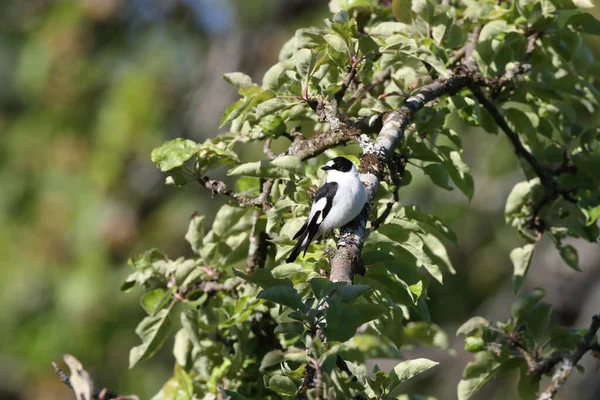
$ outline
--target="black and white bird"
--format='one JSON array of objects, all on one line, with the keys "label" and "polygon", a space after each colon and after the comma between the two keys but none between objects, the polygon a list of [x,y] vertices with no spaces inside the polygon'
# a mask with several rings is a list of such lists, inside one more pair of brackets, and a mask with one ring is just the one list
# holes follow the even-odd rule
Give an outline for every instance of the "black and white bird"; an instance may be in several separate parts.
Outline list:
[{"label": "black and white bird", "polygon": [[313,201],[309,215],[306,221],[293,238],[298,240],[286,262],[294,262],[303,249],[305,254],[311,242],[325,232],[344,226],[355,218],[362,210],[366,201],[366,193],[364,187],[359,179],[357,169],[351,161],[343,157],[336,157],[325,164],[321,169],[327,172],[326,182],[318,191]]}]

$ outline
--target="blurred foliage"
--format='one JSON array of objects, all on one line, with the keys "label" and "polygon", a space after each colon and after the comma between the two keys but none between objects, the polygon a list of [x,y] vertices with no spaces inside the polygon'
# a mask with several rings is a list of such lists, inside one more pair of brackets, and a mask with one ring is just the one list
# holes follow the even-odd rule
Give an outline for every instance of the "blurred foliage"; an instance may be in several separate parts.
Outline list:
[{"label": "blurred foliage", "polygon": [[[67,351],[78,355],[86,365],[93,365],[94,378],[119,391],[133,391],[147,399],[171,373],[171,367],[157,360],[144,368],[126,373],[128,349],[135,344],[134,328],[142,312],[134,297],[114,295],[127,272],[124,266],[130,254],[155,245],[173,253],[186,252],[182,239],[191,212],[218,206],[194,188],[184,191],[165,190],[160,173],[147,157],[151,150],[168,138],[183,135],[199,139],[213,135],[216,121],[193,121],[187,116],[196,112],[195,92],[210,74],[206,66],[206,55],[215,52],[227,32],[249,30],[263,18],[307,18],[318,9],[290,16],[278,1],[247,2],[199,0],[174,1],[134,0],[31,1],[0,0],[0,189],[0,253],[2,260],[0,331],[0,397],[26,399],[64,398],[66,392],[53,373],[49,363]],[[287,28],[272,24],[274,33],[285,36]]]},{"label": "blurred foliage", "polygon": [[[170,349],[163,350],[137,368],[127,370],[129,348],[139,344],[133,329],[145,314],[134,295],[120,296],[115,293],[128,272],[123,266],[128,255],[157,246],[170,255],[192,255],[183,239],[190,214],[200,209],[207,217],[204,223],[209,227],[221,201],[211,201],[209,195],[190,185],[173,191],[163,185],[164,177],[148,158],[150,151],[168,139],[183,137],[199,142],[214,137],[219,116],[192,118],[213,104],[234,99],[225,86],[207,86],[205,80],[217,80],[217,75],[210,75],[209,53],[216,49],[218,62],[229,56],[223,37],[238,37],[243,43],[260,36],[262,45],[249,55],[240,50],[237,62],[216,70],[251,70],[255,81],[277,58],[277,51],[296,28],[313,25],[323,27],[324,5],[317,2],[193,0],[167,1],[147,0],[118,0],[69,2],[45,0],[2,0],[0,18],[0,219],[0,254],[2,261],[0,332],[0,398],[41,399],[64,398],[66,391],[51,370],[50,363],[66,351],[77,355],[89,368],[96,381],[120,393],[134,392],[142,398],[150,398],[173,373]],[[524,245],[504,223],[496,182],[515,183],[513,152],[504,137],[478,139],[479,131],[462,124],[464,156],[477,184],[471,205],[452,193],[437,189],[416,169],[411,187],[401,189],[408,205],[414,202],[455,229],[461,248],[448,250],[459,274],[444,277],[445,284],[428,286],[430,317],[440,325],[465,321],[479,304],[495,295],[510,272],[509,252],[516,246]],[[597,41],[587,40],[593,53],[581,52],[578,71],[597,77]],[[424,336],[447,347],[447,336],[434,326],[424,329],[417,321],[404,326],[418,337]],[[373,1],[331,1],[330,8],[372,7]],[[570,115],[583,125],[597,118],[579,106]],[[244,162],[257,160],[256,147],[249,146],[239,153]],[[256,180],[241,180],[238,190],[257,188]],[[286,139],[277,139],[273,147],[282,151]],[[276,121],[268,121],[275,133],[279,127]],[[175,376],[184,379],[181,368],[175,369]],[[221,365],[224,374],[231,366]],[[356,152],[351,146],[343,151]]]}]

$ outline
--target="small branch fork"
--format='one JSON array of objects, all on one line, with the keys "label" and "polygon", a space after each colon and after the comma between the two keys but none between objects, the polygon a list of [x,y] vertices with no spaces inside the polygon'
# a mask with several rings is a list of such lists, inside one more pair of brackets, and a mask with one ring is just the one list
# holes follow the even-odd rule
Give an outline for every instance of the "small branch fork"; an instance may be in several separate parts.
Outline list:
[{"label": "small branch fork", "polygon": [[565,383],[568,378],[583,356],[589,351],[600,354],[600,346],[595,340],[596,335],[600,327],[600,314],[592,316],[592,321],[586,334],[572,353],[554,353],[546,359],[538,363],[532,373],[534,381],[540,380],[542,375],[555,369],[550,383],[544,391],[539,394],[537,400],[552,400],[558,391]]},{"label": "small branch fork", "polygon": [[235,192],[228,187],[224,182],[218,180],[214,180],[205,176],[198,179],[198,181],[202,186],[211,191],[212,195],[220,194],[231,198],[237,201],[241,207],[258,207],[266,211],[271,207],[265,197],[251,198]]}]

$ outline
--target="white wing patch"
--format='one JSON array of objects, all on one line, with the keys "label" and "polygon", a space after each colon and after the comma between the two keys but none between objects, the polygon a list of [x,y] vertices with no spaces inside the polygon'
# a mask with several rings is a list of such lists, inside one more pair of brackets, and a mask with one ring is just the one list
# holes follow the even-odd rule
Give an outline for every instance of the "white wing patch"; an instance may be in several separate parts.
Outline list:
[{"label": "white wing patch", "polygon": [[328,200],[328,199],[324,197],[320,199],[314,204],[312,209],[313,215],[318,211],[322,211],[321,212],[316,222],[319,224],[323,221],[323,211],[327,204]]}]

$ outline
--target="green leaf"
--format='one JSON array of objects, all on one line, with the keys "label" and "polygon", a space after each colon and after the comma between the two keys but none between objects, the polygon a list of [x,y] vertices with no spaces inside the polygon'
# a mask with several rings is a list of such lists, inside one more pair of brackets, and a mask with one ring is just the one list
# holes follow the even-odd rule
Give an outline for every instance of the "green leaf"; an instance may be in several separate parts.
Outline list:
[{"label": "green leaf", "polygon": [[243,73],[239,72],[233,72],[231,73],[227,73],[223,75],[223,79],[234,87],[241,88],[252,86],[252,81],[251,77]]},{"label": "green leaf", "polygon": [[290,80],[288,76],[284,73],[292,68],[296,65],[293,60],[284,60],[279,62],[268,69],[263,77],[263,89],[269,89],[275,91],[279,90],[282,86]]},{"label": "green leaf", "polygon": [[297,311],[304,309],[304,305],[299,294],[296,289],[292,286],[288,285],[278,285],[263,290],[257,295],[257,299],[258,298],[274,302],[290,308]]},{"label": "green leaf", "polygon": [[304,172],[304,164],[300,158],[296,156],[291,156],[287,155],[278,157],[271,161],[271,165],[291,172],[300,177]]},{"label": "green leaf", "polygon": [[412,0],[392,0],[392,9],[394,16],[396,20],[402,23],[411,24],[413,16],[412,13]]},{"label": "green leaf", "polygon": [[348,46],[344,40],[340,37],[336,35],[330,34],[328,34],[324,36],[325,40],[332,49],[337,52],[346,54],[348,51]]},{"label": "green leaf", "polygon": [[375,304],[350,304],[331,302],[327,310],[326,317],[327,322],[326,335],[329,340],[344,342],[353,337],[358,327],[363,324],[379,317],[386,311],[385,307]]},{"label": "green leaf", "polygon": [[446,248],[442,242],[435,236],[431,234],[427,234],[422,236],[423,241],[425,245],[424,249],[426,253],[433,262],[437,265],[444,265],[451,274],[457,274],[448,255]]},{"label": "green leaf", "polygon": [[454,189],[449,183],[449,178],[447,170],[440,164],[434,163],[428,165],[423,168],[424,173],[431,179],[433,183],[440,187],[450,191]]},{"label": "green leaf", "polygon": [[166,142],[159,147],[154,149],[151,154],[151,158],[153,162],[157,163],[157,167],[162,171],[165,172],[178,167],[182,166],[185,162],[198,153],[199,149],[198,144],[194,141],[178,138]]},{"label": "green leaf", "polygon": [[289,377],[282,375],[273,375],[269,380],[268,388],[274,391],[279,394],[293,396],[296,392],[297,388],[293,381]]},{"label": "green leaf", "polygon": [[526,205],[531,198],[533,190],[540,186],[539,177],[529,181],[520,182],[515,185],[512,190],[507,199],[505,209],[505,216],[510,217],[515,215],[519,215],[524,205]]},{"label": "green leaf", "polygon": [[135,347],[130,350],[129,361],[129,369],[133,368],[138,362],[152,357],[162,346],[168,335],[172,324],[169,315],[171,308],[161,310],[155,315],[144,318],[136,328],[136,333],[142,340],[142,344]]},{"label": "green leaf", "polygon": [[329,293],[333,301],[337,301],[347,303],[351,302],[371,290],[371,288],[367,285],[355,284],[347,284],[343,286],[335,286]]},{"label": "green leaf", "polygon": [[585,33],[595,35],[600,35],[600,21],[590,14],[588,13],[582,13],[574,15],[568,20],[567,25],[571,25],[575,30]]},{"label": "green leaf", "polygon": [[496,361],[494,355],[490,352],[483,351],[475,354],[475,361],[469,363],[464,371],[464,379],[459,382],[457,390],[458,400],[467,400],[481,388],[484,384],[490,380],[496,370],[500,367],[500,363]]},{"label": "green leaf", "polygon": [[453,150],[448,153],[449,161],[444,162],[449,175],[456,186],[471,200],[474,193],[474,182],[470,173],[470,169],[467,164],[463,161],[459,152]]},{"label": "green leaf", "polygon": [[573,3],[576,7],[585,9],[590,8],[594,8],[594,3],[590,0],[572,0]]},{"label": "green leaf", "polygon": [[[442,328],[435,324],[428,321],[421,321],[417,322],[410,322],[405,325],[405,337],[412,342],[416,342],[419,346],[431,346],[442,349],[447,350],[450,345],[448,336]],[[425,305],[421,298],[419,302]]]},{"label": "green leaf", "polygon": [[465,339],[465,350],[473,353],[481,351],[485,349],[485,343],[483,339],[480,337],[470,336]]},{"label": "green leaf", "polygon": [[218,388],[220,392],[224,397],[225,398],[231,400],[248,400],[246,397],[238,393],[233,391],[227,390],[222,386],[219,386]]},{"label": "green leaf", "polygon": [[338,5],[340,9],[345,11],[349,11],[354,8],[359,8],[361,7],[370,8],[378,6],[377,0],[338,0]]},{"label": "green leaf", "polygon": [[517,293],[520,289],[527,274],[532,258],[535,244],[528,244],[522,247],[513,249],[510,254],[510,258],[513,264],[514,270],[512,283],[514,292]]},{"label": "green leaf", "polygon": [[316,63],[316,52],[312,51],[309,49],[300,49],[295,55],[296,70],[297,70],[300,76],[306,80],[312,73],[315,67]]},{"label": "green leaf", "polygon": [[399,22],[382,22],[370,27],[367,31],[370,35],[382,37],[386,38],[398,33],[409,34],[415,33],[415,29],[411,25]]},{"label": "green leaf", "polygon": [[440,76],[444,77],[448,77],[448,72],[444,62],[431,52],[427,47],[421,46],[418,51],[413,56],[425,63],[431,66]]},{"label": "green leaf", "polygon": [[287,278],[283,279],[278,279],[273,276],[270,270],[263,268],[257,269],[250,274],[246,274],[234,268],[233,267],[232,271],[234,275],[242,278],[259,286],[264,289],[270,288],[276,286],[284,285],[289,286],[293,286],[291,281]]},{"label": "green leaf", "polygon": [[484,42],[493,38],[500,34],[507,33],[508,29],[507,22],[503,20],[495,20],[490,22],[483,26],[480,33],[479,38],[479,42]]},{"label": "green leaf", "polygon": [[290,169],[276,167],[274,162],[268,160],[264,160],[246,163],[239,165],[228,172],[228,176],[249,176],[267,178],[290,178],[289,172],[296,174],[300,174],[305,170],[302,168],[298,169],[294,165],[296,157],[290,156],[284,156],[287,158],[280,163]]},{"label": "green leaf", "polygon": [[[278,279],[285,279],[283,278],[295,279],[292,277],[300,275],[305,279],[307,271],[300,265],[292,263],[284,263],[273,268],[272,271],[273,276]],[[301,280],[304,281],[304,279]]]},{"label": "green leaf", "polygon": [[171,292],[165,289],[161,288],[156,289],[145,292],[141,299],[141,305],[148,315],[153,316],[160,310],[166,306],[171,298]]},{"label": "green leaf", "polygon": [[405,382],[410,379],[438,365],[439,363],[428,359],[422,358],[417,359],[404,361],[396,365],[393,369],[401,383]]},{"label": "green leaf", "polygon": [[531,337],[537,341],[542,334],[546,333],[548,325],[552,311],[552,307],[548,304],[541,302],[538,303],[529,310],[526,316],[526,321],[527,327],[526,331],[527,335]]},{"label": "green leaf", "polygon": [[173,349],[173,355],[177,363],[182,366],[186,366],[189,355],[192,349],[191,343],[187,332],[185,329],[181,329],[176,333],[175,337]]},{"label": "green leaf", "polygon": [[524,315],[526,313],[540,301],[546,294],[545,289],[541,288],[537,288],[532,290],[521,293],[519,295],[510,305],[510,310],[513,317],[517,318]]},{"label": "green leaf", "polygon": [[443,237],[451,241],[453,244],[458,245],[456,233],[449,227],[440,220],[440,219],[433,215],[423,213],[418,206],[412,205],[408,206],[404,206],[396,215],[400,218],[407,218],[426,225],[426,227],[432,228],[433,233],[437,233]]},{"label": "green leaf", "polygon": [[562,259],[566,262],[568,266],[577,271],[581,271],[579,267],[578,256],[577,250],[573,246],[566,244],[568,245],[561,245],[558,247],[560,255],[561,255]]},{"label": "green leaf", "polygon": [[476,378],[468,379],[462,379],[459,383],[457,388],[457,392],[458,400],[468,400],[491,378],[491,374],[486,374]]},{"label": "green leaf", "polygon": [[202,240],[203,242],[205,232],[204,227],[204,215],[194,215],[191,220],[187,231],[185,235],[185,239],[189,244],[194,253],[199,254],[200,250],[202,247]]},{"label": "green leaf", "polygon": [[468,336],[472,333],[477,330],[481,330],[489,326],[489,321],[484,318],[479,316],[476,316],[471,318],[460,326],[456,332],[456,336],[463,334]]},{"label": "green leaf", "polygon": [[298,49],[305,48],[309,48],[309,49],[321,47],[325,45],[323,37],[326,32],[324,30],[316,28],[302,28],[297,30],[294,37],[295,41],[295,47],[293,52],[287,56],[282,58],[282,54],[280,52],[280,60],[291,58],[294,52]]},{"label": "green leaf", "polygon": [[210,242],[211,240],[215,240],[214,235],[218,238],[225,238],[244,231],[252,225],[252,211],[246,208],[242,208],[233,205],[225,204],[219,210],[216,215],[210,232],[205,237],[204,242]]},{"label": "green leaf", "polygon": [[332,289],[336,287],[346,284],[342,282],[333,282],[327,279],[318,277],[311,279],[309,283],[314,294],[317,299],[320,299],[327,295],[329,295]]},{"label": "green leaf", "polygon": [[374,323],[375,327],[381,335],[383,335],[393,342],[399,350],[404,343],[404,329],[403,322],[404,318],[402,310],[399,306],[391,308],[389,313],[386,313],[377,319]]},{"label": "green leaf", "polygon": [[263,358],[259,370],[262,371],[272,366],[279,364],[285,360],[285,353],[281,350],[273,350],[269,351]]},{"label": "green leaf", "polygon": [[206,142],[199,145],[198,155],[196,165],[199,174],[203,174],[210,169],[226,164],[236,164],[240,162],[236,153],[226,148],[226,144],[224,142],[213,144],[209,139]]},{"label": "green leaf", "polygon": [[272,90],[268,89],[257,93],[245,98],[238,101],[226,109],[221,119],[220,128],[246,113],[253,108],[262,103],[277,96],[275,94]]},{"label": "green leaf", "polygon": [[540,382],[539,380],[533,380],[526,366],[522,366],[520,369],[520,377],[518,385],[518,390],[519,396],[521,400],[536,400]]}]

